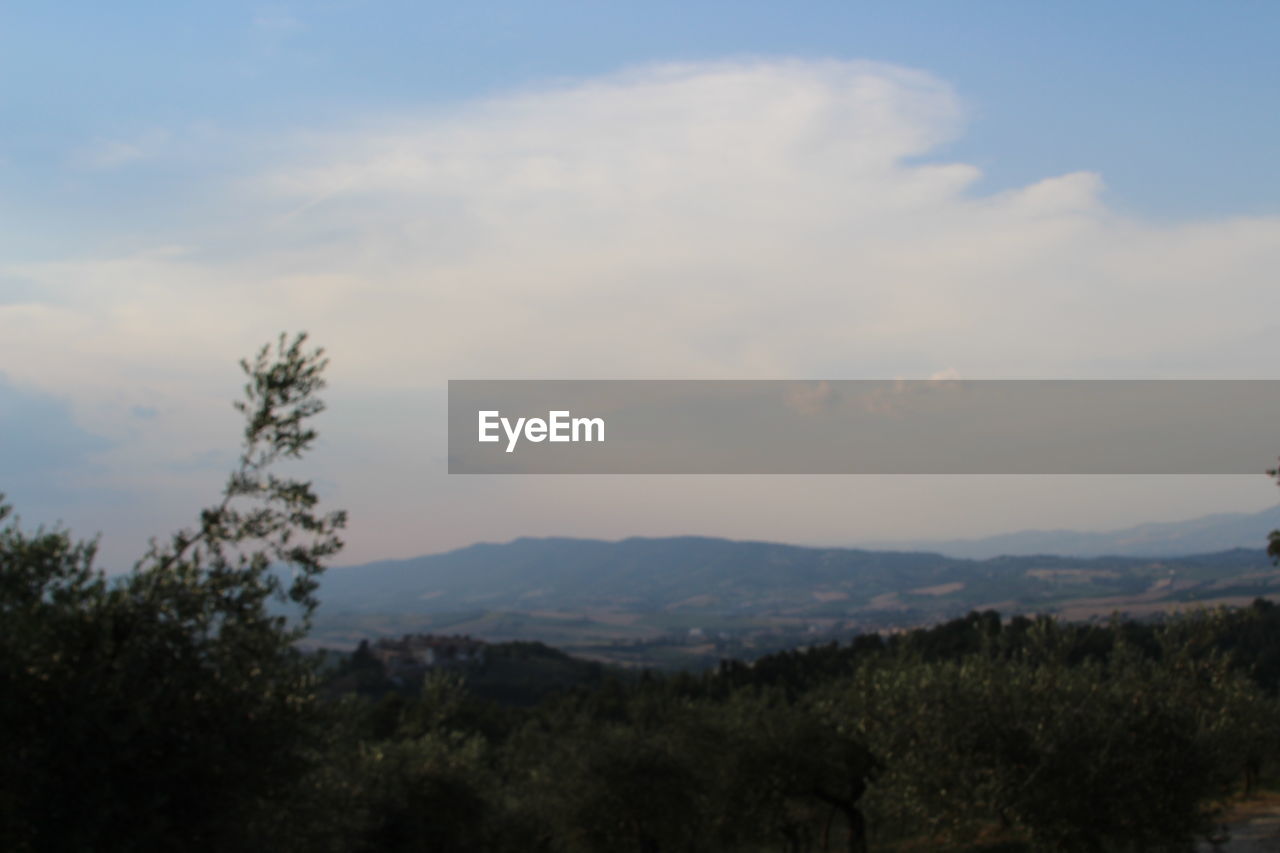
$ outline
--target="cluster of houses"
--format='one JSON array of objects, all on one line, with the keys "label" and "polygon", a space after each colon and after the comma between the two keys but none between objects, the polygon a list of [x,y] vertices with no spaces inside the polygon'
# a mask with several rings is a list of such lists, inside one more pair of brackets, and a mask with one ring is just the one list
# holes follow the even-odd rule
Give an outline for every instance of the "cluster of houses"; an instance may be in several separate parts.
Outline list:
[{"label": "cluster of houses", "polygon": [[388,678],[401,683],[418,679],[434,668],[465,667],[482,664],[484,660],[486,644],[481,640],[465,636],[438,636],[427,634],[415,634],[396,639],[380,638],[370,647],[370,651],[382,664]]}]

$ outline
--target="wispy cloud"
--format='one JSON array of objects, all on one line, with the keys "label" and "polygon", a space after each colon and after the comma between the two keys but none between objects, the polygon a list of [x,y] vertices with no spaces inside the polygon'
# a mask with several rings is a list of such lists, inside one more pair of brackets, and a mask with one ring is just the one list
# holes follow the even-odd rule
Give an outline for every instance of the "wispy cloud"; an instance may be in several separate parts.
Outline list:
[{"label": "wispy cloud", "polygon": [[165,130],[152,129],[129,139],[98,139],[76,151],[72,159],[73,165],[82,169],[95,170],[109,170],[157,157],[166,149],[171,140],[171,134]]}]

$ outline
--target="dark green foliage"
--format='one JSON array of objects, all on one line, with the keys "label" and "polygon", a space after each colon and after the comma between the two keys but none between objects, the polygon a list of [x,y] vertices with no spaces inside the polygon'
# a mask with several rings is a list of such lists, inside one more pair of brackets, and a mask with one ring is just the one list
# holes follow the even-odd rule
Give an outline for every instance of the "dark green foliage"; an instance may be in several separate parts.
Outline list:
[{"label": "dark green foliage", "polygon": [[[303,454],[315,436],[306,421],[320,410],[322,353],[304,353],[302,335],[288,346],[282,335],[273,360],[268,347],[243,368],[250,379],[240,409],[247,419],[242,456],[218,504],[201,513],[199,527],[175,534],[167,545],[155,544],[130,574],[111,582],[92,566],[93,545],[73,542],[64,531],[25,533],[13,522],[0,531],[0,761],[0,847],[21,850],[227,850],[272,838],[280,813],[306,797],[289,798],[311,771],[319,741],[320,707],[313,701],[314,666],[293,644],[305,632],[323,559],[338,551],[343,514],[315,515],[316,498],[308,483],[278,477],[268,469],[278,460]],[[298,608],[292,624],[271,605],[289,601]],[[286,582],[272,562],[290,565],[294,575]]]},{"label": "dark green foliage", "polygon": [[784,849],[805,847],[820,835],[829,838],[833,824],[842,823],[848,850],[864,850],[867,839],[862,797],[883,768],[862,740],[824,718],[806,705],[797,706],[785,701],[780,694],[741,693],[725,705],[728,738],[720,757],[723,813],[733,816],[727,839],[743,846],[765,838]]},{"label": "dark green foliage", "polygon": [[[492,713],[469,691],[384,700],[370,709],[383,722],[367,736],[394,744],[446,733],[485,745],[468,780],[486,804],[485,826],[520,828],[526,849],[565,851],[624,850],[876,849],[897,839],[936,846],[963,845],[994,834],[1044,850],[1178,849],[1209,828],[1219,803],[1275,754],[1277,705],[1252,678],[1254,667],[1234,651],[1241,635],[1264,639],[1280,635],[1267,604],[1238,611],[1215,611],[1158,624],[1067,625],[1045,618],[1002,621],[992,613],[977,613],[933,628],[768,656],[751,665],[729,661],[701,676],[683,673],[606,680],[550,696],[538,705]],[[486,836],[493,850],[511,841]]]},{"label": "dark green foliage", "polygon": [[468,689],[477,697],[511,706],[531,706],[559,691],[598,685],[605,677],[606,668],[600,663],[578,659],[538,642],[495,643],[487,647],[484,663],[465,672]]},{"label": "dark green foliage", "polygon": [[986,826],[1001,824],[1021,832],[1045,850],[1091,850],[1122,842],[1139,848],[1179,842],[1208,827],[1206,808],[1214,796],[1224,793],[1225,778],[1217,774],[1211,743],[1186,695],[1196,687],[1140,662],[1104,668],[1094,663],[1071,667],[973,656],[961,662],[923,663],[899,660],[868,668],[823,706],[861,734],[888,769],[872,791],[868,809],[886,828],[910,835],[921,831],[955,840],[974,837]]},{"label": "dark green foliage", "polygon": [[644,686],[611,689],[612,701],[550,704],[533,713],[505,747],[508,787],[532,824],[542,823],[542,838],[552,851],[798,849],[821,836],[834,821],[846,835],[861,839],[858,802],[876,762],[860,744],[810,712],[786,702],[780,694],[739,693],[726,702],[688,701],[660,680]]},{"label": "dark green foliage", "polygon": [[344,805],[363,812],[364,825],[354,834],[352,848],[391,853],[406,851],[466,851],[485,849],[492,836],[490,805],[481,792],[481,743],[441,735],[396,741],[366,750],[358,770],[359,790],[355,792],[355,801]]}]

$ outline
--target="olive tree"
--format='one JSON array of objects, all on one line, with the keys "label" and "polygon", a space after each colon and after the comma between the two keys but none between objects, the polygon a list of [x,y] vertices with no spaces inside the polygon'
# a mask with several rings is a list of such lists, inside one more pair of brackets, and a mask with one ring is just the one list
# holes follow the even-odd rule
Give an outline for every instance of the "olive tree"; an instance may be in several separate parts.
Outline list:
[{"label": "olive tree", "polygon": [[279,461],[302,457],[317,437],[310,420],[322,411],[324,351],[304,351],[306,336],[282,337],[240,364],[248,380],[237,408],[245,418],[241,455],[217,503],[201,512],[197,525],[156,542],[128,575],[111,579],[94,566],[95,542],[75,541],[65,529],[23,531],[7,506],[0,508],[0,736],[0,847],[11,850],[279,849],[299,828],[286,818],[307,804],[306,784],[322,740],[313,661],[296,647],[317,604],[315,592],[325,561],[340,549],[344,512],[320,513],[311,483],[276,474]]}]

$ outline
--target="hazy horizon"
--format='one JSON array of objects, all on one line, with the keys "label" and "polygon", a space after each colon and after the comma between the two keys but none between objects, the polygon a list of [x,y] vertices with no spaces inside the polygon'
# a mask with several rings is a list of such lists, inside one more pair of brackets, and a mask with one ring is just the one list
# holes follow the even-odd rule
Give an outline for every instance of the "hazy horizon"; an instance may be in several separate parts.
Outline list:
[{"label": "hazy horizon", "polygon": [[[938,546],[982,543],[1001,540],[1005,537],[1044,534],[1063,534],[1071,536],[1105,536],[1150,527],[1174,526],[1211,519],[1240,519],[1259,518],[1280,508],[1279,502],[1256,512],[1234,512],[1155,520],[1129,525],[1088,530],[1072,528],[1024,528],[958,537],[924,537],[880,540],[868,539],[853,541],[795,541],[773,540],[749,536],[712,536],[694,531],[674,532],[660,535],[570,536],[551,533],[535,535],[517,535],[499,539],[481,539],[458,546],[428,552],[382,557],[358,561],[339,560],[334,568],[349,568],[376,562],[393,562],[440,555],[476,546],[505,546],[524,540],[567,540],[617,543],[632,539],[719,539],[742,542],[755,542],[809,548],[897,551],[926,549],[930,545]],[[1256,543],[1241,542],[1237,547],[1266,550],[1266,536],[1272,528],[1272,524],[1262,524]],[[1181,548],[1174,551],[1156,550],[1150,555],[1180,553],[1210,553],[1212,549],[1203,551]],[[953,556],[966,556],[943,549],[939,552]],[[1036,552],[1019,550],[1019,554]],[[981,555],[974,559],[987,559]]]}]

